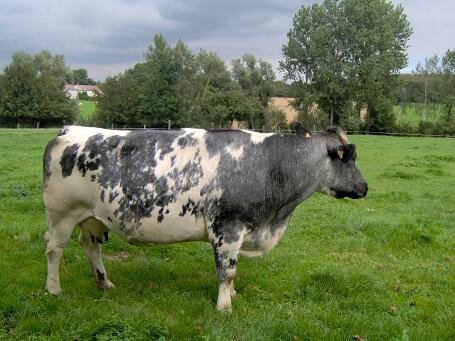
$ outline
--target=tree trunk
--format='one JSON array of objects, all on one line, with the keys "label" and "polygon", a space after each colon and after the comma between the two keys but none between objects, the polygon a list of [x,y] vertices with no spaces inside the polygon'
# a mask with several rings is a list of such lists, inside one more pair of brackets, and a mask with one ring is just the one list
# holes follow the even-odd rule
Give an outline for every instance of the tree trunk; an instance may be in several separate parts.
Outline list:
[{"label": "tree trunk", "polygon": [[424,87],[424,104],[423,117],[423,121],[425,121],[426,117],[426,112],[427,96],[427,84],[428,80],[426,79],[425,78]]},{"label": "tree trunk", "polygon": [[331,108],[330,121],[330,125],[333,126],[334,124],[334,105],[332,104]]},{"label": "tree trunk", "polygon": [[38,120],[36,123],[36,129],[39,129],[40,125],[40,121]]}]

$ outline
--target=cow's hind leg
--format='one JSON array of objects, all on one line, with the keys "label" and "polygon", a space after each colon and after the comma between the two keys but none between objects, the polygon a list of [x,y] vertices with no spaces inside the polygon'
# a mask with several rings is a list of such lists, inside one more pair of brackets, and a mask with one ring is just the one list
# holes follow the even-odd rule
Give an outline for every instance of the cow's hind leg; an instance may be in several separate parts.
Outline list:
[{"label": "cow's hind leg", "polygon": [[49,228],[45,235],[45,239],[47,246],[46,250],[47,264],[47,273],[46,288],[49,293],[57,295],[61,293],[61,288],[59,278],[59,265],[63,252],[63,251],[71,237],[72,232],[77,222],[69,217],[61,220],[57,223],[53,223],[49,218]]},{"label": "cow's hind leg", "polygon": [[107,231],[104,225],[98,220],[93,218],[89,218],[80,223],[81,232],[79,240],[90,263],[98,288],[102,290],[108,290],[114,288],[114,285],[108,279],[107,274],[102,261],[101,250],[101,244],[107,240]]},{"label": "cow's hind leg", "polygon": [[239,229],[238,231],[229,233],[224,235],[213,236],[212,241],[215,256],[216,270],[219,282],[219,287],[217,303],[217,310],[230,312],[232,311],[231,302],[231,298],[235,297],[236,293],[234,289],[234,279],[236,272],[237,261],[241,245],[243,241],[244,231],[243,229]]}]

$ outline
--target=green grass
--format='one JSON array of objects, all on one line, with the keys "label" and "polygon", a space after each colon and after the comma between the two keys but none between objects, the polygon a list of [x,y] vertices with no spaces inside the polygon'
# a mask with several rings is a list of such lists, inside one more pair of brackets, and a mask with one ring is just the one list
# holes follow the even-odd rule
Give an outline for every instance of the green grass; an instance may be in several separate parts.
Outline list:
[{"label": "green grass", "polygon": [[77,118],[77,122],[80,123],[84,123],[88,121],[92,116],[94,113],[96,109],[96,101],[86,100],[75,100],[75,102],[79,109],[79,117]]},{"label": "green grass", "polygon": [[[410,126],[415,128],[418,127],[419,122],[423,120],[423,103],[413,103],[415,104],[403,105],[404,106],[396,105],[394,106],[393,110],[398,124],[409,124]],[[442,114],[442,110],[440,105],[429,103],[427,106],[425,121],[434,122],[438,121]]]},{"label": "green grass", "polygon": [[66,250],[61,268],[62,295],[54,298],[44,292],[46,266],[43,237],[46,227],[41,191],[41,158],[44,145],[57,132],[42,130],[0,130],[0,339],[182,339],[205,340],[331,339],[350,340],[356,335],[369,340],[455,340],[455,139],[352,136],[351,140],[358,144],[359,164],[371,189],[364,200],[336,200],[318,194],[297,208],[284,238],[266,257],[256,259],[240,258],[236,286],[238,296],[233,303],[234,314],[229,315],[216,312],[217,284],[211,247],[204,243],[191,243],[160,247],[135,247],[114,236],[104,247],[105,264],[110,277],[118,288],[106,293],[97,290],[87,261],[75,233]]}]

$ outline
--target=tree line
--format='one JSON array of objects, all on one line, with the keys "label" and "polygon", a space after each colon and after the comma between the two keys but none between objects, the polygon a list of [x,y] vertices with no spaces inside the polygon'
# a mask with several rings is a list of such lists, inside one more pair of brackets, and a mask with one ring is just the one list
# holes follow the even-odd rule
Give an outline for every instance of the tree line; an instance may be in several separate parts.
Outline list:
[{"label": "tree line", "polygon": [[212,127],[229,127],[234,120],[245,122],[251,128],[258,128],[264,125],[264,114],[268,100],[274,92],[275,74],[271,64],[250,54],[245,54],[240,58],[233,60],[230,71],[224,61],[215,53],[202,50],[195,55],[181,40],[172,46],[162,35],[155,35],[153,42],[144,55],[144,61],[114,77],[109,77],[101,87],[102,93],[98,100],[97,111],[93,119],[94,123],[102,126],[111,125],[123,127],[136,126],[167,127],[169,120],[173,126]]},{"label": "tree line", "polygon": [[[397,95],[397,102],[400,107],[400,112],[405,112],[411,108],[417,110],[420,117],[421,118],[417,130],[404,124],[399,124],[399,130],[409,132],[416,132],[428,134],[455,134],[455,50],[448,49],[442,57],[435,55],[425,59],[423,63],[419,62],[411,74],[403,75],[403,84]],[[429,116],[432,111],[437,111],[441,115],[435,120],[429,120]]]},{"label": "tree line", "polygon": [[12,55],[11,61],[0,74],[0,125],[5,126],[34,126],[34,127],[59,125],[74,122],[78,112],[77,106],[67,98],[64,88],[65,83],[90,84],[97,84],[94,80],[88,77],[87,70],[83,69],[72,70],[65,64],[63,55],[53,55],[47,51],[42,51],[33,55],[22,52],[17,52]]},{"label": "tree line", "polygon": [[[169,120],[174,127],[187,126],[208,128],[215,127],[230,127],[234,121],[241,121],[247,128],[260,129],[265,126],[286,127],[284,113],[267,108],[267,104],[271,96],[295,97],[293,104],[299,113],[298,119],[308,126],[322,128],[330,124],[339,125],[348,130],[393,131],[407,128],[397,123],[394,111],[395,105],[421,101],[426,112],[427,104],[438,101],[444,108],[440,124],[453,128],[454,68],[455,51],[449,50],[442,58],[432,57],[417,66],[412,75],[400,75],[400,71],[407,65],[407,48],[412,29],[401,5],[394,5],[390,0],[325,0],[311,5],[303,5],[296,14],[282,49],[283,55],[279,70],[284,74],[284,81],[277,81],[271,64],[248,53],[230,62],[229,67],[216,53],[202,50],[195,54],[181,41],[171,45],[162,35],[156,35],[144,55],[144,60],[124,72],[109,78],[100,87],[102,92],[97,99],[97,111],[88,124],[107,127],[167,127]],[[32,56],[17,52],[0,75],[0,123],[25,124],[29,122],[40,124],[59,124],[73,122],[78,108],[64,96],[63,87],[64,82],[94,84],[84,69],[70,70],[65,66],[62,55],[53,56],[45,51]],[[367,112],[366,118],[359,115],[363,111]]]},{"label": "tree line", "polygon": [[0,77],[0,123],[4,126],[18,126],[31,125],[36,126],[58,124],[65,122],[72,122],[76,115],[77,109],[67,98],[63,90],[69,72],[62,55],[52,55],[45,50],[32,56],[22,52],[14,53],[10,64],[5,67]]}]

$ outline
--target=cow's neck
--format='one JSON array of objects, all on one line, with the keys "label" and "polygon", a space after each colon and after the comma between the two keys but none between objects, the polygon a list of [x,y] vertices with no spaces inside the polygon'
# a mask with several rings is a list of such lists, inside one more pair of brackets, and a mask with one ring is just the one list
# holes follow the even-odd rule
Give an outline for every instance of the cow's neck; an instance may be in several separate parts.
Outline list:
[{"label": "cow's neck", "polygon": [[280,215],[290,214],[299,204],[311,196],[318,189],[320,172],[318,171],[321,166],[321,151],[324,147],[318,140],[314,141],[307,141],[303,140],[296,143],[286,150],[282,150],[278,157],[272,159],[270,167],[271,171],[274,171],[285,177],[280,184],[278,180],[271,183],[272,189],[269,193],[272,199],[277,198],[281,199],[280,205],[284,208],[280,211],[284,211]]}]

